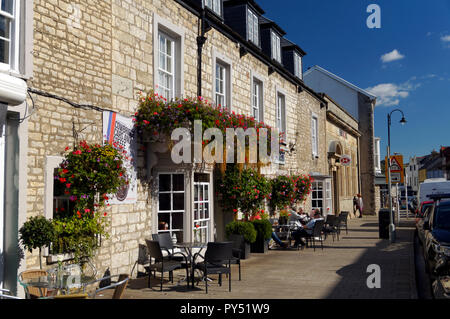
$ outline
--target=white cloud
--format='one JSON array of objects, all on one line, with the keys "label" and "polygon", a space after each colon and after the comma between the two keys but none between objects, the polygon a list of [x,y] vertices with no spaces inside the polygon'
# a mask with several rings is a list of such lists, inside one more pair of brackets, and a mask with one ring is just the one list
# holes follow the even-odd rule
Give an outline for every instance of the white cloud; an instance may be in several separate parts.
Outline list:
[{"label": "white cloud", "polygon": [[401,99],[404,99],[408,97],[411,91],[413,91],[422,85],[421,84],[411,82],[417,79],[417,77],[413,77],[406,82],[401,84],[387,83],[379,84],[375,86],[364,89],[368,92],[377,96],[376,106],[396,106],[400,104]]},{"label": "white cloud", "polygon": [[450,35],[445,35],[447,36],[442,36],[441,39],[442,42],[450,42]]},{"label": "white cloud", "polygon": [[386,63],[394,61],[403,59],[405,56],[406,55],[402,55],[397,49],[392,50],[394,51],[385,54],[381,56],[381,59],[383,63]]}]

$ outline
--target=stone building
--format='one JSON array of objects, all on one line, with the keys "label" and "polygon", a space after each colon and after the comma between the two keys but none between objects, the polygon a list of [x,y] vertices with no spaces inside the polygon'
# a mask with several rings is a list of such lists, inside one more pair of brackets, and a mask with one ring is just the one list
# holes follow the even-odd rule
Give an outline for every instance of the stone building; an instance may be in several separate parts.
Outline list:
[{"label": "stone building", "polygon": [[329,96],[347,111],[352,116],[358,121],[358,130],[361,135],[358,142],[358,148],[360,184],[360,192],[362,196],[364,205],[363,214],[375,214],[379,211],[380,203],[377,199],[379,192],[379,186],[375,186],[375,172],[376,172],[374,155],[375,151],[374,130],[374,109],[377,97],[373,95],[319,66],[314,66],[306,71],[304,74],[305,83],[317,92],[325,93]]},{"label": "stone building", "polygon": [[358,122],[345,109],[340,106],[324,93],[324,97],[328,103],[327,111],[326,136],[326,145],[328,145],[328,155],[330,175],[332,178],[332,185],[333,211],[336,216],[342,211],[348,211],[353,218],[353,198],[355,194],[359,193],[360,186],[359,169],[359,154],[358,143],[361,135],[358,129]]},{"label": "stone building", "polygon": [[[201,96],[236,113],[250,115],[286,133],[280,148],[280,161],[262,169],[263,173],[270,176],[295,173],[310,174],[316,180],[311,197],[304,204],[304,209],[321,208],[324,213],[347,209],[348,193],[340,193],[342,189],[352,190],[355,186],[355,167],[335,168],[342,184],[337,202],[331,190],[331,178],[334,171],[330,159],[345,153],[358,153],[357,134],[353,118],[328,97],[319,94],[303,83],[302,60],[306,53],[297,45],[288,40],[279,24],[264,17],[265,11],[253,0],[190,0],[122,0],[93,2],[61,0],[16,0],[16,12],[20,17],[19,47],[15,64],[10,64],[8,81],[25,80],[16,84],[21,96],[15,99],[0,90],[0,102],[9,103],[6,114],[4,106],[0,105],[0,129],[6,120],[6,148],[0,143],[0,169],[4,169],[6,177],[0,179],[0,199],[6,199],[2,233],[4,263],[0,263],[0,283],[14,291],[17,287],[16,278],[21,270],[40,267],[37,252],[23,252],[18,246],[18,230],[28,217],[40,215],[50,218],[57,217],[57,203],[68,199],[55,193],[54,180],[55,170],[62,161],[64,149],[84,140],[100,144],[104,138],[104,115],[113,112],[126,118],[132,118],[138,105],[137,92],[154,90],[167,98]],[[202,209],[202,225],[206,241],[224,239],[224,227],[232,217],[231,212],[224,212],[215,200],[212,169],[206,166],[176,165],[172,162],[166,145],[139,142],[137,161],[136,198],[125,204],[114,204],[107,208],[110,238],[102,241],[94,262],[100,274],[109,268],[112,274],[129,273],[138,256],[138,245],[153,234],[161,231],[158,224],[165,222],[171,235],[182,241],[192,240],[196,213]],[[46,251],[47,268],[55,259]],[[330,157],[330,142],[339,141]],[[348,134],[347,141],[340,135],[339,128]],[[24,103],[27,86],[29,95]],[[344,180],[352,176],[350,183]]]},{"label": "stone building", "polygon": [[[17,81],[20,98],[3,97],[0,88],[0,102],[12,104],[0,108],[2,129],[6,120],[6,135],[2,135],[0,166],[5,172],[0,181],[1,200],[6,199],[2,233],[2,258],[0,283],[13,291],[17,290],[16,275],[26,269],[37,268],[39,264],[37,251],[30,253],[18,247],[18,230],[28,217],[42,215],[48,218],[56,218],[56,203],[64,199],[54,193],[55,170],[61,162],[64,149],[82,140],[98,143],[103,142],[103,113],[111,111],[128,118],[132,117],[138,105],[137,92],[155,89],[168,98],[201,96],[224,106],[237,113],[253,115],[262,121],[285,132],[285,142],[281,149],[282,161],[264,169],[264,173],[270,175],[297,173],[328,175],[326,136],[326,101],[302,82],[302,59],[306,52],[283,37],[285,32],[274,22],[263,17],[264,11],[253,1],[231,1],[125,0],[92,2],[60,0],[15,0],[16,5],[18,46],[15,64],[10,64],[8,82]],[[148,145],[147,150],[138,152],[137,193],[135,202],[108,207],[110,240],[103,240],[95,261],[99,274],[109,268],[112,274],[130,271],[138,255],[138,245],[153,233],[159,232],[158,225],[169,213],[172,221],[169,231],[177,236],[177,240],[191,240],[193,235],[194,211],[197,204],[209,210],[205,223],[207,240],[222,239],[227,216],[213,201],[213,178],[211,169],[172,165],[164,146]],[[173,204],[173,191],[176,187],[178,194],[178,211],[165,210],[161,202],[164,197]],[[195,190],[211,195],[200,203],[195,199]],[[159,189],[160,179],[170,184],[170,191]],[[55,260],[47,253],[47,268]],[[313,203],[309,199],[304,206],[311,209]],[[24,103],[27,88],[30,97]],[[163,76],[168,82],[161,83]]]}]

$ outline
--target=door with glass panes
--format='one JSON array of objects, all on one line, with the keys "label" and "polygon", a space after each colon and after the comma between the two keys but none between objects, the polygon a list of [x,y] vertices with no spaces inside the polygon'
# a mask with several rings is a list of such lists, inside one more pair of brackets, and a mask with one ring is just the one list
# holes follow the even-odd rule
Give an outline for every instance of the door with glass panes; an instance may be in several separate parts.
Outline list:
[{"label": "door with glass panes", "polygon": [[194,173],[194,196],[193,219],[193,240],[197,242],[208,242],[210,239],[211,219],[210,182],[210,174],[198,173]]}]

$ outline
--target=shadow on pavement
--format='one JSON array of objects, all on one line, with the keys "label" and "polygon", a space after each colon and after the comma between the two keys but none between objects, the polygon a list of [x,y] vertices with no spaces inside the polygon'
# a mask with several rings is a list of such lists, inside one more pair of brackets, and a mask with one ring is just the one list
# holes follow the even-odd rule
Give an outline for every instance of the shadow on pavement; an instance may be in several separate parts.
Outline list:
[{"label": "shadow on pavement", "polygon": [[[330,247],[327,249],[348,249],[362,248],[366,250],[355,263],[346,266],[339,269],[336,273],[342,277],[326,298],[374,299],[405,299],[416,298],[416,291],[414,275],[414,265],[412,240],[413,229],[399,227],[397,230],[396,242],[392,244],[386,239],[382,240],[374,246],[348,247]],[[373,271],[367,272],[369,265],[378,265],[380,268],[380,279],[381,287],[370,289],[367,284],[368,277],[372,275]],[[360,227],[377,227],[370,229],[364,228],[363,232],[378,232],[378,223],[363,223]],[[354,228],[355,231],[362,231],[362,229]],[[361,238],[361,240],[370,238],[369,237]],[[372,283],[374,280],[368,280]]]}]

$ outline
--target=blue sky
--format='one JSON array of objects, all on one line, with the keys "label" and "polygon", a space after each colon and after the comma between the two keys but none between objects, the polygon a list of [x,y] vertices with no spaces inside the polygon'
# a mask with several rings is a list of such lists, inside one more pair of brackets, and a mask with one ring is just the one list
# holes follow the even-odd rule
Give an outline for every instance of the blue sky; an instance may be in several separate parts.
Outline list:
[{"label": "blue sky", "polygon": [[[304,59],[304,70],[313,65],[319,65],[363,89],[370,89],[379,96],[375,113],[375,135],[381,138],[381,155],[385,157],[387,141],[387,114],[398,107],[403,111],[408,122],[404,127],[400,125],[401,114],[397,112],[393,113],[391,130],[391,151],[403,154],[406,162],[413,155],[425,155],[441,146],[450,146],[450,0],[435,0],[431,1],[419,0],[290,0],[277,1],[269,0],[256,0],[266,12],[265,16],[277,22],[287,33],[286,37],[300,46],[307,54]],[[378,4],[381,9],[381,29],[369,29],[365,23],[369,15],[366,11],[369,4]]]}]

